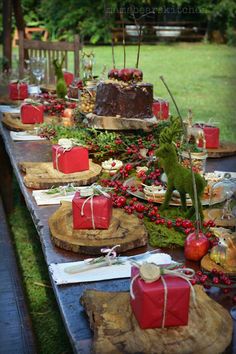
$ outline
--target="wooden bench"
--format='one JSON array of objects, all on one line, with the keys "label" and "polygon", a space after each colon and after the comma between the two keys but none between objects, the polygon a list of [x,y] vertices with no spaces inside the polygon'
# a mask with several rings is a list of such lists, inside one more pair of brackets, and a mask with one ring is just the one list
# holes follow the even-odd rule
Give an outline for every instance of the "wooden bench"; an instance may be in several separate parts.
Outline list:
[{"label": "wooden bench", "polygon": [[[205,37],[206,31],[206,24],[198,22],[190,21],[170,21],[166,22],[144,22],[141,24],[143,29],[142,32],[142,42],[151,44],[163,41],[201,41]],[[138,39],[138,29],[133,22],[125,22],[125,27],[126,43],[137,43]],[[117,20],[112,30],[112,34],[114,42],[117,43],[122,42],[123,37],[122,22]]]}]

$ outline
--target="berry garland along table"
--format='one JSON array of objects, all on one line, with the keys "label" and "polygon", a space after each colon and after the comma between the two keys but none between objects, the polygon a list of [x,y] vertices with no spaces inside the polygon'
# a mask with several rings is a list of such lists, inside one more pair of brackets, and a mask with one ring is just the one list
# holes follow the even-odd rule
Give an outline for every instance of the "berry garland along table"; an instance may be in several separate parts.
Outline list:
[{"label": "berry garland along table", "polygon": [[[48,224],[48,218],[59,207],[53,206],[41,207],[37,206],[32,196],[32,190],[26,188],[23,182],[23,176],[19,169],[18,164],[23,161],[46,162],[51,161],[51,145],[47,142],[13,142],[10,137],[9,131],[1,125],[0,128],[1,137],[0,152],[0,159],[2,164],[0,185],[3,198],[5,205],[9,213],[12,208],[12,171],[14,173],[38,233],[47,265],[54,263],[76,261],[83,258],[74,253],[59,249],[52,244]],[[63,286],[57,286],[51,278],[52,286],[58,303],[65,326],[74,352],[83,353],[83,354],[90,353],[92,342],[92,334],[90,329],[88,320],[84,317],[84,310],[79,300],[83,293],[87,289],[93,289],[111,291],[127,291],[129,288],[129,279],[114,280]],[[223,159],[208,160],[207,169],[210,172],[216,170],[235,171],[236,161],[236,156]],[[213,287],[207,291],[211,297],[229,310],[233,307],[232,300],[226,293],[222,293],[218,288]],[[185,262],[183,251],[183,249],[177,248],[175,249],[166,249],[163,251],[170,254],[176,261],[183,262],[189,267],[199,271],[199,264],[192,262]],[[226,352],[233,353],[236,345],[234,336],[233,342]],[[137,251],[142,252],[146,251],[146,246]],[[206,276],[199,273],[199,276],[204,280]],[[234,327],[236,327],[236,322],[234,319]],[[128,253],[134,255],[134,251]]]}]

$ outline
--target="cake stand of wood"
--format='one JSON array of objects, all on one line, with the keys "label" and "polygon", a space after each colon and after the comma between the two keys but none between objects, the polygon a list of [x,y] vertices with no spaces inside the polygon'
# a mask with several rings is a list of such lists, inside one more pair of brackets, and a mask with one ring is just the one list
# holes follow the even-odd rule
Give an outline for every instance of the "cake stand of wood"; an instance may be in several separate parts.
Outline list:
[{"label": "cake stand of wood", "polygon": [[231,341],[233,329],[233,321],[228,311],[209,297],[208,297],[200,286],[194,286],[197,302],[197,307],[195,308],[192,299],[190,304],[189,321],[188,325],[186,326],[142,330],[132,312],[130,304],[130,294],[126,292],[102,292],[94,290],[86,290],[82,296],[81,301],[88,315],[91,327],[94,333],[93,353],[100,354],[132,354],[137,353],[148,354],[152,353],[173,354],[182,354],[186,353],[190,354],[218,354],[223,352],[229,345]]},{"label": "cake stand of wood", "polygon": [[97,179],[101,172],[101,166],[92,162],[92,160],[89,160],[89,170],[84,171],[75,173],[65,174],[53,168],[53,162],[25,162],[19,163],[19,166],[22,171],[25,172],[24,181],[25,185],[29,188],[36,189],[48,189],[53,186],[55,187],[65,185],[72,183],[76,186],[88,185],[94,183]]},{"label": "cake stand of wood", "polygon": [[228,227],[230,228],[235,227],[236,223],[236,219],[235,217],[231,217],[230,219],[225,218],[223,219],[221,218],[222,214],[222,209],[207,209],[203,211],[204,217],[204,221],[213,220],[214,220],[215,225],[221,227]]},{"label": "cake stand of wood", "polygon": [[211,158],[218,158],[227,156],[231,156],[236,154],[236,143],[223,141],[219,143],[221,144],[220,145],[219,148],[213,149],[207,149],[208,157]]},{"label": "cake stand of wood", "polygon": [[16,106],[20,105],[23,101],[24,100],[14,100],[10,99],[8,92],[7,94],[5,94],[4,93],[0,95],[0,104],[7,105]]},{"label": "cake stand of wood", "polygon": [[63,202],[57,211],[49,218],[49,225],[52,239],[56,246],[71,251],[86,254],[97,255],[101,255],[101,248],[108,247],[112,247],[116,245],[120,245],[119,249],[119,253],[135,248],[143,246],[147,244],[148,235],[142,220],[138,219],[135,215],[128,215],[121,209],[113,209],[113,213],[111,223],[107,230],[96,229],[87,230],[89,229],[77,230],[73,230],[72,203],[70,202]]},{"label": "cake stand of wood", "polygon": [[[23,124],[21,121],[20,116],[19,114],[5,113],[4,112],[2,122],[4,126],[8,129],[12,131],[30,131],[35,129],[33,128],[40,126],[40,124]],[[59,119],[54,116],[44,116],[44,122],[50,124],[54,122],[59,123]]]},{"label": "cake stand of wood", "polygon": [[205,270],[210,272],[214,269],[216,269],[219,273],[220,271],[230,276],[236,276],[236,272],[230,271],[227,270],[220,265],[216,263],[212,260],[211,259],[209,254],[206,254],[201,260],[201,267]]},{"label": "cake stand of wood", "polygon": [[153,126],[158,124],[158,119],[154,116],[151,118],[142,118],[144,119],[136,118],[115,117],[107,116],[99,116],[93,113],[90,113],[86,115],[87,121],[88,126],[96,129],[111,130],[136,130],[141,129],[145,131],[150,131],[153,127]]}]

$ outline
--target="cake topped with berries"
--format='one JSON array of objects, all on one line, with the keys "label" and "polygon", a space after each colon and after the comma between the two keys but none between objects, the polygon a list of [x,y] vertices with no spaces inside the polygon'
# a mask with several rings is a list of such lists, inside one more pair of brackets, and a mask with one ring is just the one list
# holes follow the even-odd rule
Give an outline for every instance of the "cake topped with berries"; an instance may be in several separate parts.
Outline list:
[{"label": "cake topped with berries", "polygon": [[125,68],[120,70],[114,68],[109,71],[108,76],[108,80],[102,81],[98,84],[97,88],[96,101],[94,111],[95,115],[102,116],[132,118],[149,118],[153,117],[152,109],[153,97],[153,85],[149,83],[145,83],[142,81],[143,77],[142,71],[138,69]]}]

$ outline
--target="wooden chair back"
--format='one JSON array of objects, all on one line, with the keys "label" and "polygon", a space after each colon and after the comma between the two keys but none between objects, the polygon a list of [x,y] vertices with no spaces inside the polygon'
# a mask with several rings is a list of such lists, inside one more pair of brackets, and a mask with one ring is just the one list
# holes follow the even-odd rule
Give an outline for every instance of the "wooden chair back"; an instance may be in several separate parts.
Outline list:
[{"label": "wooden chair back", "polygon": [[53,60],[57,58],[60,62],[64,56],[64,62],[63,67],[68,68],[68,52],[74,52],[74,73],[75,77],[79,77],[80,71],[80,59],[79,52],[81,49],[80,39],[79,35],[74,35],[74,42],[66,42],[62,41],[58,42],[41,41],[37,40],[31,40],[24,38],[24,34],[23,31],[19,31],[19,76],[21,80],[24,76],[24,68],[26,64],[25,60],[31,57],[46,57],[47,61],[44,81],[48,84],[55,84],[55,76],[53,64]]}]

